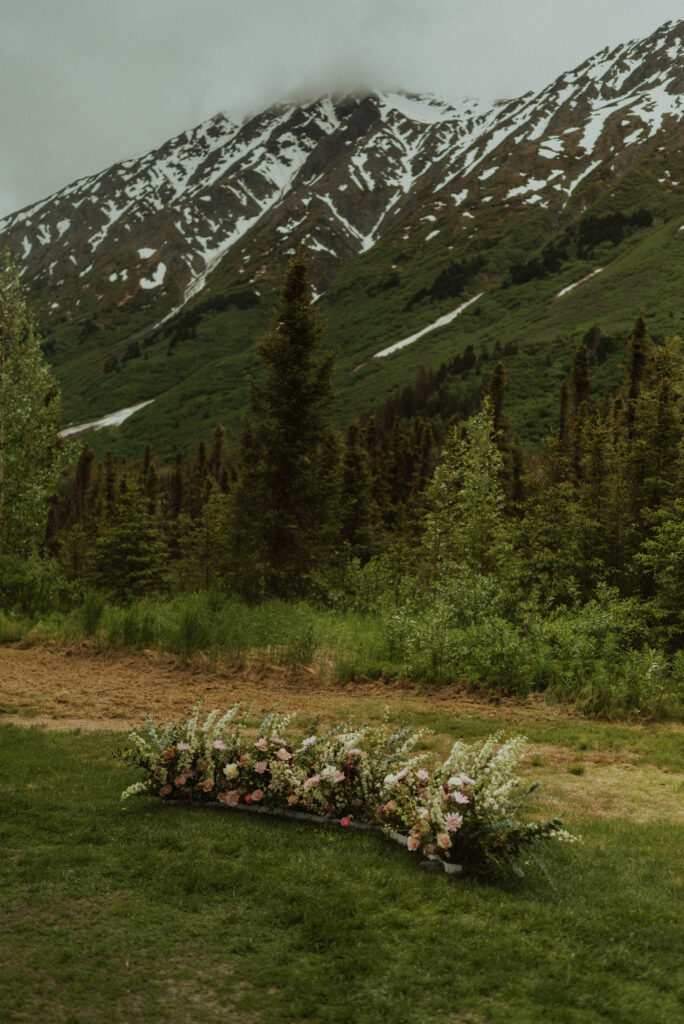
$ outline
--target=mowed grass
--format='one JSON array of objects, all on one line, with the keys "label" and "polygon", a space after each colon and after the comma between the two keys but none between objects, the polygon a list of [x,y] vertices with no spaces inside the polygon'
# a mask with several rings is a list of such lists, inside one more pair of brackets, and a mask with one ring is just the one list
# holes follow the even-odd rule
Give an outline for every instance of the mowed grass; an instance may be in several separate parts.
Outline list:
[{"label": "mowed grass", "polygon": [[212,811],[165,807],[145,797],[122,809],[117,795],[136,775],[111,759],[123,737],[102,733],[55,733],[5,726],[0,729],[0,759],[3,913],[0,917],[0,947],[5,966],[0,976],[0,1019],[10,1021],[90,1022],[235,1021],[395,1022],[399,1024],[530,1024],[545,1020],[560,1024],[673,1022],[679,1018],[678,966],[682,950],[678,908],[682,828],[666,820],[642,826],[622,820],[595,820],[575,809],[570,825],[585,837],[581,846],[558,845],[546,856],[556,888],[533,874],[517,885],[465,879],[456,883],[422,873],[408,853],[378,837]]}]

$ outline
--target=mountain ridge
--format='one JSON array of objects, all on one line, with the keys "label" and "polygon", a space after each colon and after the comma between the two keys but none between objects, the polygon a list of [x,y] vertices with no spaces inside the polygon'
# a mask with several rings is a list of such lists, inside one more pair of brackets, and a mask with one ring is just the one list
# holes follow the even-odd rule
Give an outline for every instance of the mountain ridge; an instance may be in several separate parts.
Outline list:
[{"label": "mountain ridge", "polygon": [[[100,415],[105,393],[122,408],[175,388],[178,370],[164,363],[157,348],[168,343],[169,365],[180,351],[183,326],[201,308],[218,323],[229,313],[234,370],[249,368],[252,356],[245,346],[247,332],[261,328],[276,296],[286,260],[298,244],[307,248],[314,294],[326,313],[342,357],[373,359],[392,330],[399,341],[477,293],[506,286],[514,267],[610,195],[627,222],[639,208],[637,191],[647,195],[659,218],[677,215],[679,172],[675,167],[684,107],[684,22],[668,22],[649,37],[600,51],[538,92],[487,106],[470,100],[455,105],[431,96],[389,91],[277,104],[238,124],[221,113],[138,158],[124,160],[0,221],[0,241],[25,258],[25,273],[71,417]],[[347,280],[370,277],[382,301],[368,304],[377,325],[377,340],[358,353],[336,321]],[[660,140],[671,159],[659,181],[628,192],[625,182],[656,159]],[[156,360],[155,395],[135,356],[121,361],[136,335],[148,342],[146,355]],[[421,286],[403,297],[409,267]],[[195,356],[211,359],[215,353],[199,345]],[[112,378],[113,358],[121,372]]]}]

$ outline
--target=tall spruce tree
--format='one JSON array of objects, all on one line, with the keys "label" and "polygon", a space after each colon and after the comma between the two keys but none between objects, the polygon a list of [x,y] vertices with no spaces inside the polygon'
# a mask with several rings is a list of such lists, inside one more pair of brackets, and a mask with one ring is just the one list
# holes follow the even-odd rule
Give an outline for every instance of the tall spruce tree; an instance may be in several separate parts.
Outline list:
[{"label": "tall spruce tree", "polygon": [[370,557],[371,547],[371,476],[368,464],[368,455],[362,443],[359,422],[351,422],[347,429],[343,454],[340,529],[342,540],[348,545],[350,554],[365,562]]},{"label": "tall spruce tree", "polygon": [[631,432],[636,413],[636,404],[642,389],[648,378],[653,356],[653,348],[644,317],[643,310],[640,310],[633,327],[628,344],[628,377],[627,386],[628,390],[627,413],[629,427]]},{"label": "tall spruce tree", "polygon": [[122,477],[118,497],[111,512],[102,523],[93,554],[93,583],[107,591],[118,601],[125,602],[164,590],[168,576],[168,549],[158,525],[149,511],[148,501],[135,482]]},{"label": "tall spruce tree", "polygon": [[299,251],[289,266],[273,328],[257,348],[263,368],[259,379],[249,378],[249,410],[240,445],[239,476],[234,493],[231,538],[234,583],[239,590],[252,598],[268,595],[290,598],[306,593],[312,574],[325,563],[330,552],[332,507],[338,485],[339,459],[333,456],[339,447],[329,418],[333,400],[332,377],[335,354],[315,358],[323,331],[312,305],[305,256]]}]

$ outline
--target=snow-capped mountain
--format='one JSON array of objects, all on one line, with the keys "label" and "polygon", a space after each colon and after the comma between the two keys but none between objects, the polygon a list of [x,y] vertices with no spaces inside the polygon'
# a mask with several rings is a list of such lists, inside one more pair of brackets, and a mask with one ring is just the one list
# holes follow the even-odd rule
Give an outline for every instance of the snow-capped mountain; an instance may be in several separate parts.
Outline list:
[{"label": "snow-capped mountain", "polygon": [[91,314],[125,307],[133,298],[165,299],[168,307],[180,305],[201,290],[211,269],[235,246],[243,248],[246,261],[255,257],[247,237],[258,228],[264,253],[304,241],[319,265],[318,275],[324,285],[341,262],[372,247],[421,197],[432,196],[424,216],[428,218],[497,196],[511,202],[534,203],[561,210],[581,182],[596,172],[619,174],[658,133],[681,123],[684,112],[684,22],[666,24],[649,38],[597,54],[541,91],[486,108],[471,100],[454,107],[433,97],[386,93],[321,99],[304,105],[284,104],[250,117],[240,126],[221,114],[143,156],[123,161],[0,221],[0,237],[24,262],[26,278],[52,313],[79,319],[79,306]]},{"label": "snow-capped mountain", "polygon": [[[680,180],[684,174],[684,21],[667,23],[646,39],[601,51],[539,92],[485,106],[473,99],[451,104],[432,96],[390,92],[324,97],[305,103],[282,103],[236,123],[221,113],[147,154],[118,163],[0,221],[0,241],[19,256],[50,357],[62,388],[67,416],[79,422],[150,402],[158,421],[167,409],[166,445],[182,435],[184,419],[178,407],[227,420],[238,415],[243,377],[257,335],[266,325],[290,255],[299,244],[308,250],[311,282],[328,323],[329,340],[340,350],[338,388],[364,387],[361,368],[410,356],[406,372],[414,373],[418,348],[429,362],[435,330],[465,331],[487,301],[493,302],[480,342],[509,334],[522,301],[505,289],[555,273],[544,301],[564,304],[607,281],[603,296],[616,295],[607,266],[631,233],[669,227],[668,245],[683,242]],[[615,280],[655,281],[651,250],[648,272],[621,267]],[[546,327],[556,335],[573,327],[558,319]],[[579,321],[612,308],[607,297]],[[138,423],[151,413],[145,408],[131,419]]]}]

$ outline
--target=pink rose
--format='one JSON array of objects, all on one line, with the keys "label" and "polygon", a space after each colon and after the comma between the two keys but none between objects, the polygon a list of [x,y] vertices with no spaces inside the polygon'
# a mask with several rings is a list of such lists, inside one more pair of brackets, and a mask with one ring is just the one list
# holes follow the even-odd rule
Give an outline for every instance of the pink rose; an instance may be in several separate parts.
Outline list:
[{"label": "pink rose", "polygon": [[265,738],[261,737],[258,741],[256,741],[255,745],[259,750],[264,751],[268,749],[268,744]]},{"label": "pink rose", "polygon": [[298,796],[295,794],[291,794],[288,798],[288,804],[292,806],[297,804],[299,800]]},{"label": "pink rose", "polygon": [[333,782],[338,783],[344,781],[345,777],[344,772],[336,771],[333,777]]},{"label": "pink rose", "polygon": [[254,769],[257,774],[263,774],[268,768],[268,761],[260,761],[255,763]]},{"label": "pink rose", "polygon": [[349,827],[351,823],[351,818],[346,816],[340,820],[340,825],[343,827]]},{"label": "pink rose", "polygon": [[210,792],[214,787],[214,780],[211,778],[207,778],[201,787],[204,792]]},{"label": "pink rose", "polygon": [[452,846],[452,842],[448,834],[444,833],[440,833],[437,837],[437,842],[440,847],[444,849],[448,849]]},{"label": "pink rose", "polygon": [[385,811],[389,812],[393,812],[397,810],[398,805],[395,799],[390,799],[385,806]]},{"label": "pink rose", "polygon": [[213,740],[212,747],[217,750],[223,751],[227,749],[227,744],[220,740]]},{"label": "pink rose", "polygon": [[291,759],[293,755],[284,747],[280,747],[282,748],[277,751],[276,756],[280,761],[287,761]]},{"label": "pink rose", "polygon": [[180,775],[174,779],[174,785],[179,788],[186,784],[187,779],[185,775]]},{"label": "pink rose", "polygon": [[250,758],[248,754],[245,753],[240,756],[239,760],[239,764],[243,765],[247,763],[248,762]]},{"label": "pink rose", "polygon": [[234,790],[218,793],[218,800],[222,803],[233,807],[237,805],[239,801],[239,793]]},{"label": "pink rose", "polygon": [[162,797],[166,797],[172,793],[172,785],[166,784],[160,788],[159,795]]},{"label": "pink rose", "polygon": [[263,791],[260,789],[256,789],[251,795],[252,801],[258,802],[262,800],[263,796]]},{"label": "pink rose", "polygon": [[408,849],[411,851],[417,851],[420,847],[421,844],[419,839],[413,835],[409,835],[407,843]]}]

